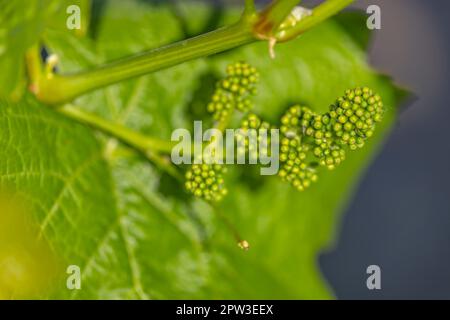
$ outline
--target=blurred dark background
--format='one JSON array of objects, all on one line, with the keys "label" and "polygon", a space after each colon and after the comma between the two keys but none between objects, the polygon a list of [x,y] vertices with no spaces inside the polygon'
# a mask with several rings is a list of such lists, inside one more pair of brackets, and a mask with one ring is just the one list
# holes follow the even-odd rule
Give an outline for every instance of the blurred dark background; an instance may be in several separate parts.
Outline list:
[{"label": "blurred dark background", "polygon": [[[339,299],[450,299],[450,131],[450,75],[449,71],[450,43],[450,0],[375,0],[371,1],[359,0],[354,6],[365,10],[369,4],[380,5],[382,28],[374,33],[370,53],[371,64],[380,70],[393,76],[397,82],[406,86],[415,93],[416,98],[401,114],[397,125],[388,141],[369,169],[340,224],[336,246],[329,251],[322,254],[319,261],[323,272]],[[366,267],[372,263],[381,267],[381,290],[368,290],[366,286]]]}]

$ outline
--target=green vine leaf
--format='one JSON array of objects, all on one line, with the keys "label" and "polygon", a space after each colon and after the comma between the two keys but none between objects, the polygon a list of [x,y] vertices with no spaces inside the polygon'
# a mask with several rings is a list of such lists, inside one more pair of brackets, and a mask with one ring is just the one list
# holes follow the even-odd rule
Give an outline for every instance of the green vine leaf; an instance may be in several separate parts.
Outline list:
[{"label": "green vine leaf", "polygon": [[[249,171],[239,166],[232,168],[228,185],[229,194],[218,207],[237,228],[252,247],[246,252],[240,250],[224,224],[206,203],[189,197],[183,190],[183,185],[162,173],[144,158],[131,154],[117,141],[66,119],[28,96],[16,104],[0,102],[0,181],[2,187],[22,195],[29,206],[28,214],[35,220],[43,236],[63,265],[79,265],[82,276],[82,290],[67,290],[64,280],[55,283],[49,297],[59,298],[226,299],[286,298],[291,299],[332,298],[332,293],[317,268],[317,254],[332,244],[340,215],[364,171],[388,134],[396,115],[397,90],[389,80],[373,71],[366,63],[366,56],[358,42],[336,21],[330,20],[292,42],[276,46],[277,59],[273,60],[269,57],[266,43],[258,43],[208,58],[194,61],[93,92],[77,99],[75,105],[144,133],[168,139],[173,129],[181,127],[191,128],[193,119],[203,116],[197,107],[204,101],[204,93],[214,90],[214,81],[230,62],[245,60],[257,67],[261,75],[255,105],[258,113],[274,122],[292,102],[306,104],[319,113],[326,111],[329,105],[348,88],[368,85],[381,95],[388,109],[385,119],[373,138],[362,150],[352,153],[339,168],[326,174],[307,191],[300,193],[273,177],[248,176]],[[208,18],[216,14],[215,9],[197,4],[183,5],[184,10],[193,16],[200,11],[204,24],[195,21],[193,26],[182,24],[172,8],[140,1],[109,1],[96,30],[96,38],[77,38],[64,30],[46,29],[44,38],[48,50],[60,57],[59,70],[66,72],[82,70],[98,63],[184,38],[184,30],[196,30],[208,23]],[[238,14],[231,9],[217,20],[222,24]],[[355,28],[365,28],[352,19]]]}]

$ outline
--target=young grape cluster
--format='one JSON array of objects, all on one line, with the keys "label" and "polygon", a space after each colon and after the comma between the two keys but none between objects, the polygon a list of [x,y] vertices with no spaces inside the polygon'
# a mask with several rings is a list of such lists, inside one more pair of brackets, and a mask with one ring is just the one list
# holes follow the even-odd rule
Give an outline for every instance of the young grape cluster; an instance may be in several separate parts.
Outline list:
[{"label": "young grape cluster", "polygon": [[317,181],[317,177],[316,170],[306,162],[309,145],[301,143],[301,138],[297,135],[293,135],[293,136],[281,138],[279,159],[280,161],[281,167],[278,173],[282,180],[290,182],[297,190],[302,191],[309,187],[311,183]]},{"label": "young grape cluster", "polygon": [[224,178],[223,176],[226,171],[225,165],[214,163],[209,164],[205,163],[200,164],[193,164],[186,173],[185,177],[186,179],[185,186],[187,190],[195,196],[203,199],[207,201],[219,201],[228,193],[224,183]]},{"label": "young grape cluster", "polygon": [[365,141],[372,136],[377,123],[382,120],[384,112],[384,107],[381,98],[378,94],[374,94],[373,91],[366,87],[346,91],[344,96],[338,98],[335,104],[331,106],[329,115],[332,120],[333,128],[333,134],[341,144],[348,145],[351,150],[355,150],[364,146]]},{"label": "young grape cluster", "polygon": [[[362,147],[367,139],[372,136],[377,123],[381,121],[384,113],[384,107],[380,97],[367,87],[347,90],[343,96],[337,99],[335,103],[331,105],[328,112],[319,114],[306,107],[297,105],[289,108],[282,117],[280,130],[283,136],[280,151],[280,161],[282,165],[279,175],[293,184],[298,190],[302,190],[318,179],[314,169],[314,162],[331,170],[335,168],[345,160],[346,155],[345,146],[352,150]],[[306,181],[295,177],[291,172],[293,163],[297,163],[296,172],[301,172]],[[308,157],[309,151],[315,159]]]},{"label": "young grape cluster", "polygon": [[227,73],[227,77],[217,82],[216,88],[210,102],[207,107],[208,111],[213,114],[213,118],[218,121],[221,121],[227,118],[234,109],[244,112],[249,111],[252,107],[251,97],[256,94],[256,85],[259,78],[259,74],[255,68],[244,62],[238,62],[228,66],[226,71]]}]

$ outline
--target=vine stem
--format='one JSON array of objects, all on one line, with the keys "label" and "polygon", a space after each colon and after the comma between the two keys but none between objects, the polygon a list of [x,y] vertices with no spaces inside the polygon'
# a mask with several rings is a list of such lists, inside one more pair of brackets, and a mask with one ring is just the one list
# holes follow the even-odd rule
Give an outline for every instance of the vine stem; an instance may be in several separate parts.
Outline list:
[{"label": "vine stem", "polygon": [[104,132],[112,135],[129,144],[139,150],[145,152],[149,150],[160,152],[170,153],[174,145],[173,142],[144,135],[119,124],[110,121],[91,113],[69,104],[56,109],[61,113],[73,119],[91,126]]},{"label": "vine stem", "polygon": [[[50,105],[60,105],[71,101],[77,97],[90,91],[132,78],[150,73],[189,61],[197,58],[204,57],[257,41],[263,39],[278,42],[287,41],[296,37],[344,8],[355,0],[328,0],[315,8],[310,16],[299,20],[296,24],[280,31],[275,29],[281,25],[283,21],[300,0],[275,0],[259,14],[255,13],[251,14],[254,4],[249,0],[246,4],[246,10],[238,23],[234,24],[208,33],[136,55],[118,60],[91,70],[73,74],[63,75],[54,75],[50,77],[37,77],[34,92],[39,100]],[[29,69],[32,62],[27,56],[27,62]],[[262,26],[272,26],[269,29]]]},{"label": "vine stem", "polygon": [[26,53],[27,70],[29,81],[29,90],[36,94],[38,89],[39,81],[40,83],[40,78],[43,73],[42,63],[41,61],[39,49],[38,45],[33,45]]},{"label": "vine stem", "polygon": [[[83,124],[90,126],[119,140],[136,150],[144,154],[150,160],[162,165],[165,161],[161,161],[161,155],[170,155],[174,146],[180,142],[162,139],[142,134],[127,127],[96,115],[93,113],[85,111],[81,108],[67,103],[66,105],[56,108],[57,111],[69,118]],[[221,131],[225,130],[229,122],[229,116],[227,119],[221,122],[216,123],[215,127]],[[210,143],[204,142],[203,148],[205,147]],[[194,148],[190,151],[193,152]]]},{"label": "vine stem", "polygon": [[208,56],[220,52],[251,42],[253,38],[251,31],[245,23],[239,23],[209,33],[182,41],[160,48],[119,60],[114,62],[82,73],[69,75],[56,75],[50,79],[41,83],[37,95],[38,99],[49,104],[59,104],[70,101],[82,94],[99,88],[135,77],[150,73],[191,60],[201,57]]},{"label": "vine stem", "polygon": [[139,133],[124,126],[110,121],[89,112],[84,111],[80,108],[68,104],[56,109],[62,114],[79,122],[83,123],[112,136],[120,140],[134,149],[139,151],[159,167],[174,177],[179,180],[183,180],[182,176],[172,164],[168,158],[159,154],[161,153],[170,154],[172,149],[175,144],[174,142],[147,136]]}]

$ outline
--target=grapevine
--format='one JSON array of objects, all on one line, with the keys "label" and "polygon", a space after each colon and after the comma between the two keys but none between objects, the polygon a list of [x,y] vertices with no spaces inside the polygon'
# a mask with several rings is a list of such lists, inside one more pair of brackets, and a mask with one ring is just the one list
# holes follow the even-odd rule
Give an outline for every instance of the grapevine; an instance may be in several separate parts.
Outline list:
[{"label": "grapevine", "polygon": [[[76,121],[87,124],[121,141],[142,155],[182,183],[188,193],[211,204],[217,203],[227,194],[226,179],[227,166],[221,160],[205,161],[204,155],[195,155],[197,162],[186,167],[173,164],[169,158],[174,146],[172,141],[148,136],[84,110],[72,104],[77,97],[100,88],[177,65],[193,59],[204,57],[257,41],[267,41],[269,57],[275,58],[275,45],[280,42],[290,41],[348,6],[354,0],[327,0],[311,10],[296,6],[299,1],[285,0],[275,0],[262,10],[258,10],[252,0],[248,0],[241,18],[235,23],[202,35],[127,57],[77,73],[61,74],[57,72],[57,57],[53,55],[43,64],[40,55],[41,47],[37,44],[29,48],[25,56],[29,89],[39,101],[51,106],[58,112]],[[319,114],[305,106],[294,106],[288,109],[278,125],[270,123],[254,113],[252,99],[257,93],[256,86],[261,79],[257,70],[247,62],[240,61],[227,66],[225,77],[217,82],[209,103],[204,106],[215,122],[214,128],[224,132],[236,116],[241,119],[236,137],[236,157],[246,156],[252,164],[269,157],[275,157],[274,149],[267,146],[278,146],[279,167],[278,176],[301,192],[318,181],[321,166],[332,170],[344,161],[347,149],[354,150],[361,148],[374,131],[376,124],[381,121],[384,109],[380,97],[367,88],[359,88],[348,91],[332,105],[327,113]],[[276,130],[282,134],[274,141],[266,132]],[[252,140],[264,147],[255,149]],[[239,242],[243,248],[248,248],[248,243]]]}]

